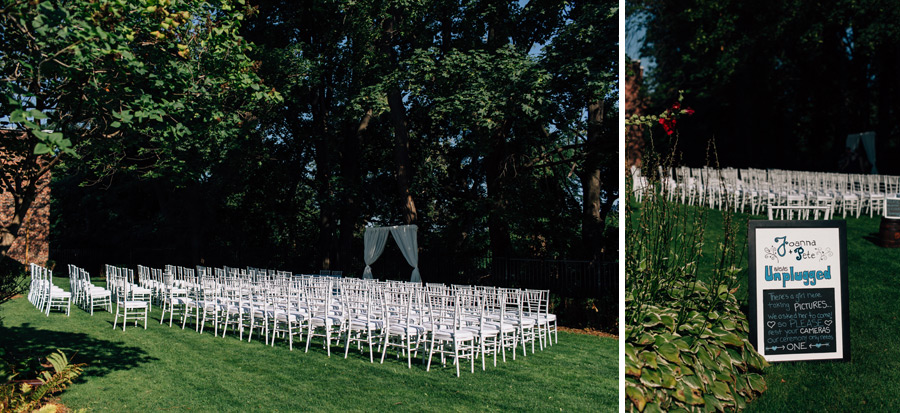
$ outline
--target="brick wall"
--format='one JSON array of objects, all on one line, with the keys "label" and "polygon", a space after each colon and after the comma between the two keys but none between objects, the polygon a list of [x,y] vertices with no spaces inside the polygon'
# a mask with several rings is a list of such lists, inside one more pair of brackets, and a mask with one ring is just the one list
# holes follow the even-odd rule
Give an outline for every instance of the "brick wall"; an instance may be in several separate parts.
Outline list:
[{"label": "brick wall", "polygon": [[[625,82],[625,113],[627,117],[634,115],[641,115],[646,107],[646,103],[640,92],[641,87],[643,80],[643,70],[638,59],[630,62],[631,66],[628,71]],[[633,165],[639,167],[642,165],[642,152],[644,144],[643,133],[642,127],[634,126],[628,126],[626,129],[626,167],[630,167]]]},{"label": "brick wall", "polygon": [[[39,179],[36,199],[28,211],[23,225],[16,240],[6,254],[12,258],[24,264],[31,263],[37,263],[45,265],[48,259],[49,247],[50,205],[50,174],[48,173]],[[13,195],[4,186],[0,184],[0,223],[4,224],[8,223],[13,213]],[[22,157],[15,157],[10,154],[0,152],[0,166],[8,173],[21,175],[18,171],[17,161],[21,162]],[[18,132],[0,130],[0,139],[24,139],[23,135]],[[4,145],[0,145],[0,151],[4,151]]]}]

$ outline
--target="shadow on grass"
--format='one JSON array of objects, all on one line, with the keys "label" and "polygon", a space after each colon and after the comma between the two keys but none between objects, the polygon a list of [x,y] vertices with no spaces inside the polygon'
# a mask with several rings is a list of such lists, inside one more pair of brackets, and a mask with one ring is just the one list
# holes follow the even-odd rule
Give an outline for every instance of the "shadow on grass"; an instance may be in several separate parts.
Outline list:
[{"label": "shadow on grass", "polygon": [[869,242],[875,246],[878,247],[882,247],[882,243],[880,239],[880,234],[878,233],[871,233],[863,237],[863,239]]},{"label": "shadow on grass", "polygon": [[44,358],[56,349],[62,350],[72,363],[85,363],[84,373],[77,379],[75,383],[84,382],[87,377],[100,377],[114,371],[131,369],[158,359],[150,356],[142,349],[114,342],[94,338],[86,334],[53,331],[36,328],[27,323],[19,327],[12,327],[0,326],[0,346],[6,350],[6,354],[12,359],[22,360],[31,357],[37,357]]}]

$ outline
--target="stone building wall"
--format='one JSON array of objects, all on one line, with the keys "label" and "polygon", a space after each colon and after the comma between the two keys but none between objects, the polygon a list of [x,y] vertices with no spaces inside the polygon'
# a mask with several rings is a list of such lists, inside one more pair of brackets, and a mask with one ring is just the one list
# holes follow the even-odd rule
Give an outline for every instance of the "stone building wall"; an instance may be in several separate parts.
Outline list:
[{"label": "stone building wall", "polygon": [[[24,264],[35,263],[46,265],[49,253],[50,203],[50,172],[39,179],[36,198],[26,215],[23,226],[20,228],[19,235],[6,254],[12,258]],[[8,223],[12,216],[14,203],[12,194],[4,186],[0,184],[0,223],[4,224]],[[0,168],[8,169],[5,172],[17,173],[15,169],[9,162],[4,154],[0,153]],[[0,131],[0,139],[22,139],[20,132],[6,131]],[[0,144],[0,151],[4,150]]]}]

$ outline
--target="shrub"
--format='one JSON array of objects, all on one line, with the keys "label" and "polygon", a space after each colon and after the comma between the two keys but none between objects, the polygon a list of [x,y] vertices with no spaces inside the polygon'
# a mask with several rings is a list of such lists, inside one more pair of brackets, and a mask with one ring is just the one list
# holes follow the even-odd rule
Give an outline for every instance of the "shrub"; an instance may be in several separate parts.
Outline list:
[{"label": "shrub", "polygon": [[[738,268],[744,248],[737,245],[738,231],[747,226],[736,221],[728,205],[724,205],[722,241],[715,244],[712,269],[700,271],[700,265],[706,240],[707,212],[705,208],[688,206],[675,200],[675,186],[669,174],[677,158],[677,134],[674,128],[678,116],[694,113],[688,109],[681,109],[680,101],[659,116],[646,116],[627,123],[648,126],[658,123],[664,126],[670,152],[664,157],[655,152],[653,138],[649,136],[649,148],[644,155],[645,184],[636,190],[632,175],[627,173],[625,210],[626,224],[626,407],[630,411],[691,410],[719,411],[742,408],[766,389],[765,379],[759,374],[767,364],[747,340],[748,323],[735,298]],[[714,155],[715,151],[711,143],[709,152]]]},{"label": "shrub", "polygon": [[[748,323],[731,291],[722,286],[711,292],[701,280],[690,283],[680,282],[667,292],[672,299],[667,307],[648,305],[638,323],[626,325],[626,394],[631,408],[642,412],[678,409],[716,411],[744,408],[748,402],[766,390],[765,379],[759,374],[767,364],[747,340]],[[626,297],[626,308],[633,306],[633,298],[629,293]],[[682,299],[687,295],[692,295],[689,300]],[[680,313],[685,314],[678,323]]]},{"label": "shrub", "polygon": [[[27,362],[15,364],[10,364],[0,358],[0,383],[0,411],[7,412],[28,412],[39,409],[43,411],[56,411],[52,406],[41,407],[47,404],[49,397],[64,390],[76,378],[82,373],[82,364],[71,364],[63,352],[58,350],[47,357],[48,369],[43,369],[43,364],[39,369],[26,372],[19,372],[16,367],[23,365],[32,365]],[[29,372],[35,374],[36,380],[14,380],[18,375]]]}]

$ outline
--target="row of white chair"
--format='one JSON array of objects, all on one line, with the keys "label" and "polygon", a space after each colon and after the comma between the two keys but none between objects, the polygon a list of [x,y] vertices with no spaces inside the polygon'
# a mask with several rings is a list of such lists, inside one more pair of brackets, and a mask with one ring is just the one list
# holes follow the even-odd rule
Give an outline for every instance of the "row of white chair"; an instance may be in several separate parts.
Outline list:
[{"label": "row of white chair", "polygon": [[398,357],[405,357],[409,368],[420,351],[427,371],[437,354],[444,365],[451,357],[459,377],[461,360],[468,360],[474,373],[475,359],[481,358],[483,371],[490,355],[496,367],[498,354],[505,363],[508,351],[514,359],[520,343],[524,357],[529,343],[533,354],[537,343],[541,350],[558,340],[555,315],[549,313],[549,291],[418,283],[326,277],[310,275],[294,276],[287,272],[247,269],[197,267],[197,269],[169,266],[164,270],[139,266],[137,279],[133,270],[109,265],[105,267],[106,288],[92,284],[88,272],[75,266],[69,265],[71,293],[53,285],[51,271],[33,264],[29,301],[48,315],[51,308],[65,308],[68,316],[72,300],[93,315],[94,308],[100,307],[112,312],[112,301],[116,304],[114,330],[121,316],[123,331],[130,319],[146,328],[153,302],[161,304],[160,324],[168,318],[170,327],[177,315],[183,330],[190,322],[201,335],[208,322],[216,334],[225,337],[230,327],[242,341],[245,333],[250,342],[255,333],[271,346],[280,338],[286,340],[291,351],[295,340],[305,341],[305,352],[314,340],[319,339],[330,357],[332,346],[343,342],[345,359],[353,345],[362,352],[366,347],[372,363],[377,347],[382,364],[390,348],[396,350]]},{"label": "row of white chair", "polygon": [[115,329],[120,315],[123,318],[122,325],[123,332],[125,330],[129,317],[133,319],[136,327],[142,318],[146,330],[151,306],[151,296],[149,290],[140,286],[135,283],[133,270],[125,268],[121,268],[110,265],[106,265],[105,272],[107,287],[112,293],[112,297],[116,303],[115,317],[113,327]]},{"label": "row of white chair", "polygon": [[112,313],[112,292],[106,288],[92,284],[89,273],[83,269],[71,264],[68,265],[70,284],[70,291],[74,296],[74,300],[76,305],[89,312],[93,317],[94,309],[98,307]]},{"label": "row of white chair", "polygon": [[870,217],[881,214],[888,196],[896,196],[900,188],[900,176],[831,173],[799,171],[724,168],[720,169],[679,167],[668,170],[659,169],[656,173],[660,183],[652,189],[649,179],[641,172],[640,168],[632,167],[631,172],[634,193],[639,200],[651,190],[658,191],[670,201],[719,209],[729,209],[757,214],[767,211],[773,219],[816,219],[820,217],[828,220],[835,213],[841,213],[843,217],[849,215],[858,217],[862,213],[868,213]]},{"label": "row of white chair", "polygon": [[71,298],[71,293],[53,284],[52,277],[52,273],[49,269],[33,263],[30,266],[30,284],[28,298],[33,305],[48,316],[51,309],[55,308],[60,310],[65,309],[66,315],[70,316]]},{"label": "row of white chair", "polygon": [[196,269],[170,266],[164,270],[141,267],[138,272],[148,279],[138,281],[151,291],[151,298],[162,306],[161,325],[168,318],[169,326],[178,317],[183,330],[190,324],[201,334],[210,323],[215,335],[225,336],[230,328],[242,340],[246,332],[248,342],[257,334],[271,346],[279,338],[284,339],[292,351],[295,339],[306,342],[306,352],[313,340],[320,339],[330,357],[331,347],[343,341],[346,358],[352,344],[359,348],[367,347],[372,362],[376,346],[380,349],[382,363],[390,347],[397,349],[411,367],[412,358],[420,351],[428,350],[427,370],[436,352],[444,363],[451,353],[458,371],[461,359],[469,359],[474,371],[474,360],[480,356],[484,370],[486,356],[501,354],[505,360],[507,350],[511,350],[515,360],[515,350],[521,342],[523,355],[527,354],[526,344],[530,342],[533,353],[537,341],[541,349],[552,344],[557,332],[555,315],[549,313],[549,291],[508,289],[488,287],[452,286],[311,276],[293,276],[288,273],[200,267]]}]

